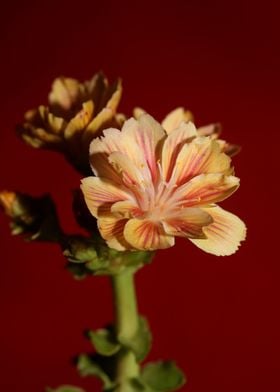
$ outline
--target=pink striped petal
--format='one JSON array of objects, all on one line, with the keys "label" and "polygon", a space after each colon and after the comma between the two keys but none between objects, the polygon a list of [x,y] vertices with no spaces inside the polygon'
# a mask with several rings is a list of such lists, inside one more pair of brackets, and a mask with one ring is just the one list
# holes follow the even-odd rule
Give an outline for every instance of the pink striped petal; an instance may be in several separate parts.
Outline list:
[{"label": "pink striped petal", "polygon": [[172,111],[166,116],[162,122],[162,126],[167,133],[169,134],[179,127],[182,122],[186,122],[193,121],[193,116],[191,112],[187,111],[183,108],[182,107],[178,107]]},{"label": "pink striped petal", "polygon": [[166,219],[163,222],[164,229],[167,234],[174,236],[186,237],[191,238],[204,238],[206,237],[203,231],[203,227],[208,226],[213,221],[210,215],[205,211],[199,208],[187,208],[179,211],[174,217]]},{"label": "pink striped petal", "polygon": [[148,220],[134,219],[130,219],[125,226],[124,232],[124,236],[126,240],[133,248],[141,250],[150,250],[163,249],[168,248],[174,245],[175,241],[173,236],[166,234],[162,226],[159,222],[153,222]]},{"label": "pink striped petal", "polygon": [[190,123],[181,123],[179,127],[172,132],[166,139],[164,142],[162,153],[162,158],[161,162],[162,168],[162,175],[164,180],[167,181],[170,179],[177,157],[182,148],[187,141],[191,141],[191,138],[197,136],[197,132],[195,127],[193,123],[189,122]]},{"label": "pink striped petal", "polygon": [[189,143],[184,145],[177,157],[171,180],[178,185],[180,185],[188,181],[192,178],[203,173],[217,173],[230,174],[232,170],[230,167],[231,160],[226,154],[222,153],[219,144],[208,137],[198,137]]},{"label": "pink striped petal", "polygon": [[85,201],[89,210],[93,216],[97,217],[100,215],[108,213],[113,203],[123,200],[127,200],[131,198],[127,190],[120,186],[108,180],[95,177],[86,177],[81,182],[81,189],[84,195]]},{"label": "pink striped petal", "polygon": [[150,171],[152,179],[155,182],[158,176],[158,171],[157,162],[159,158],[159,153],[160,145],[166,136],[166,135],[160,124],[156,121],[148,114],[145,113],[140,116],[138,120],[131,119],[125,123],[122,130],[123,134],[125,140],[133,139],[137,146],[137,150],[142,152],[145,161]]},{"label": "pink striped petal", "polygon": [[128,219],[120,219],[113,217],[105,217],[98,219],[98,228],[102,237],[106,240],[108,246],[117,250],[122,251],[130,248],[130,246],[125,239],[123,235],[124,229]]},{"label": "pink striped petal", "polygon": [[125,155],[118,152],[113,152],[109,157],[109,161],[122,178],[123,184],[131,190],[142,209],[145,210],[148,208],[149,202],[154,196],[154,188],[151,182],[150,178],[145,176],[146,170],[143,166],[143,172],[141,168],[138,169],[132,161]]},{"label": "pink striped petal", "polygon": [[142,210],[139,207],[135,200],[126,200],[124,201],[119,201],[113,204],[111,208],[111,211],[114,216],[120,218],[128,218],[141,217],[143,214]]},{"label": "pink striped petal", "polygon": [[239,183],[239,178],[232,176],[226,176],[222,174],[218,173],[212,173],[210,174],[202,174],[194,178],[185,184],[181,186],[175,191],[174,198],[174,206],[180,207],[201,206],[220,201],[224,200],[237,190]]},{"label": "pink striped petal", "polygon": [[246,227],[243,221],[233,214],[217,206],[203,209],[213,218],[213,223],[203,229],[207,239],[190,239],[194,244],[206,252],[219,256],[227,256],[235,253],[240,245],[241,241],[245,240],[246,234]]}]

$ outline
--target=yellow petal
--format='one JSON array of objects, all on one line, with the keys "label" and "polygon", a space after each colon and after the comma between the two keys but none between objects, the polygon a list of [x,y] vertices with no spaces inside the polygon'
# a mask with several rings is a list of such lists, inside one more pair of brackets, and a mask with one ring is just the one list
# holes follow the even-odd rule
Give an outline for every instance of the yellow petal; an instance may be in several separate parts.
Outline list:
[{"label": "yellow petal", "polygon": [[114,216],[118,218],[127,218],[138,217],[142,215],[143,214],[135,200],[127,200],[123,201],[120,201],[113,204],[111,208],[111,211]]},{"label": "yellow petal", "polygon": [[193,116],[191,112],[190,111],[186,111],[183,107],[178,107],[172,111],[166,116],[162,122],[162,126],[168,134],[180,126],[181,123],[184,122],[193,121]]},{"label": "yellow petal", "polygon": [[216,202],[221,201],[229,197],[232,193],[236,191],[239,185],[239,178],[232,176],[226,176],[222,174],[218,173],[202,174],[194,178],[185,184],[181,186],[175,191],[174,198],[178,207],[201,206]]},{"label": "yellow petal", "polygon": [[157,222],[152,222],[148,220],[134,219],[130,219],[126,224],[124,230],[124,237],[126,240],[133,248],[141,250],[151,250],[162,249],[169,248],[175,244],[174,237],[166,234],[161,224]]},{"label": "yellow petal", "polygon": [[222,125],[218,123],[215,123],[200,127],[197,130],[199,136],[211,136],[215,138],[217,138],[220,134],[222,130],[221,126]]},{"label": "yellow petal", "polygon": [[17,194],[15,192],[5,191],[1,191],[0,194],[0,206],[2,206],[3,207],[6,214],[10,216],[14,215],[13,214],[13,207],[17,198]]},{"label": "yellow petal", "polygon": [[121,251],[132,248],[131,247],[124,238],[123,234],[125,225],[127,223],[127,219],[120,219],[113,217],[106,217],[98,219],[98,228],[102,237],[106,240],[108,246],[117,250]]},{"label": "yellow petal", "polygon": [[76,79],[68,78],[61,77],[54,80],[51,91],[49,95],[49,101],[51,105],[57,105],[65,110],[69,110],[78,98],[79,94],[79,83]]},{"label": "yellow petal", "polygon": [[108,99],[107,104],[106,102],[106,107],[111,109],[115,114],[118,105],[120,101],[122,94],[122,84],[121,79],[118,79],[109,89],[107,93]]},{"label": "yellow petal", "polygon": [[193,123],[189,122],[190,123],[181,123],[179,127],[172,132],[165,140],[163,146],[161,163],[162,167],[162,172],[163,178],[166,182],[170,179],[177,157],[182,148],[186,142],[192,140],[190,139],[198,135],[195,127]]},{"label": "yellow petal", "polygon": [[89,123],[92,117],[94,108],[94,104],[92,100],[85,102],[82,106],[82,110],[70,121],[65,130],[65,139],[71,140],[69,139],[71,139],[78,134],[80,135],[85,129]]},{"label": "yellow petal", "polygon": [[172,176],[172,181],[178,185],[183,184],[183,183],[200,174],[213,173],[231,174],[231,170],[230,166],[231,160],[226,154],[222,153],[219,145],[216,141],[212,140],[208,137],[198,137],[189,143],[184,145],[177,157]]},{"label": "yellow petal", "polygon": [[108,180],[95,177],[86,177],[81,182],[81,189],[84,195],[85,201],[89,210],[93,216],[97,217],[103,214],[110,213],[110,209],[113,203],[123,200],[128,200],[130,197],[126,190],[118,185]]},{"label": "yellow petal", "polygon": [[143,114],[147,112],[143,109],[139,107],[135,107],[133,110],[133,115],[135,119],[139,119],[139,117]]},{"label": "yellow petal", "polygon": [[246,227],[243,221],[235,215],[217,206],[210,208],[205,208],[204,210],[213,217],[213,223],[203,229],[207,239],[190,239],[194,244],[206,252],[219,256],[227,256],[236,252],[241,242],[246,238]]},{"label": "yellow petal", "polygon": [[238,154],[241,150],[241,146],[233,144],[226,142],[225,143],[223,147],[223,152],[229,156],[232,157]]},{"label": "yellow petal", "polygon": [[103,108],[92,120],[87,126],[84,133],[83,132],[82,140],[84,145],[89,145],[89,144],[97,134],[98,133],[100,134],[102,130],[109,127],[112,123],[114,115],[114,112],[109,108]]},{"label": "yellow petal", "polygon": [[203,227],[208,226],[213,221],[210,215],[205,211],[199,208],[188,208],[181,210],[174,216],[167,219],[164,219],[163,224],[165,232],[170,235],[175,236],[185,237],[192,238],[205,238],[205,235],[203,231]]},{"label": "yellow petal", "polygon": [[98,72],[90,79],[92,80],[87,81],[84,83],[85,89],[88,99],[92,99],[95,105],[95,110],[97,114],[103,107],[101,102],[106,90],[108,86],[108,81],[102,72]]}]

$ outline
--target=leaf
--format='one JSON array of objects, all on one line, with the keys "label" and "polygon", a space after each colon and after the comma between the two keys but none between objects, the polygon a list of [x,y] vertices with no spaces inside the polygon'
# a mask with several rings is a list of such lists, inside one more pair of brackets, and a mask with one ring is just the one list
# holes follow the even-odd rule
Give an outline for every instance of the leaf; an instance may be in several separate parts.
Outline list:
[{"label": "leaf", "polygon": [[122,344],[133,351],[136,357],[137,361],[141,361],[145,359],[150,350],[152,341],[152,337],[148,323],[146,319],[140,316],[139,321],[139,325],[138,330],[135,336],[131,340],[127,341],[123,339],[120,340],[121,345]]},{"label": "leaf", "polygon": [[96,355],[92,357],[85,354],[81,354],[78,358],[77,366],[79,373],[82,377],[93,376],[98,377],[103,383],[105,388],[112,388],[113,384],[109,376],[110,370],[113,365],[108,360],[107,362],[100,356]]},{"label": "leaf", "polygon": [[96,331],[90,331],[89,330],[88,335],[93,345],[98,353],[105,356],[111,356],[118,352],[121,346],[115,339],[111,330],[109,329],[100,329]]},{"label": "leaf", "polygon": [[170,361],[159,361],[159,362],[147,364],[143,369],[141,378],[145,384],[147,384],[152,390],[162,392],[167,392],[174,391],[181,387],[186,381],[184,375],[180,369],[178,369],[174,362]]},{"label": "leaf", "polygon": [[46,388],[46,392],[85,392],[85,390],[81,388],[73,386],[68,385],[64,385],[54,389],[50,388]]},{"label": "leaf", "polygon": [[113,392],[155,392],[150,389],[150,388],[145,386],[141,381],[135,378],[136,379],[131,379],[126,381],[120,385],[118,385],[114,390],[113,388]]}]

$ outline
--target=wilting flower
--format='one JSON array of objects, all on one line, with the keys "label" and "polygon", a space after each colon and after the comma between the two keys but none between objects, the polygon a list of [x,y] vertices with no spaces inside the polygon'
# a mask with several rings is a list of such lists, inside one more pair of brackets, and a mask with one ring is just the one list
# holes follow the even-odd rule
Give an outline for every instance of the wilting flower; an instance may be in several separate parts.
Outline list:
[{"label": "wilting flower", "polygon": [[169,129],[169,134],[149,114],[142,114],[138,120],[132,118],[125,122],[121,130],[111,128],[104,131],[104,137],[94,139],[90,147],[90,162],[95,175],[82,180],[81,187],[89,210],[97,219],[100,233],[110,247],[120,250],[129,249],[152,250],[167,248],[173,246],[175,236],[188,238],[196,245],[207,252],[217,255],[230,255],[236,251],[240,243],[245,237],[245,225],[238,217],[224,210],[215,204],[230,196],[239,187],[239,179],[232,175],[231,158],[222,152],[218,142],[207,136],[199,136],[193,122],[183,122],[175,129]]},{"label": "wilting flower", "polygon": [[[236,155],[240,150],[240,146],[226,142],[226,141],[219,138],[222,131],[221,123],[214,123],[204,126],[200,127],[196,130],[199,136],[210,136],[212,140],[217,140],[221,147],[221,150],[230,156]],[[161,124],[167,133],[168,134],[170,133],[180,125],[182,121],[189,122],[194,120],[193,114],[188,110],[186,110],[182,107],[178,107],[169,113],[164,119]],[[146,112],[143,109],[139,108],[135,108],[133,113],[136,120],[142,114]]]},{"label": "wilting flower", "polygon": [[33,197],[22,193],[7,191],[0,191],[0,205],[4,210],[4,211],[10,218],[10,225],[12,234],[17,235],[24,234],[26,239],[31,240],[59,242],[62,234],[57,215],[54,203],[49,195],[45,195],[40,197]]},{"label": "wilting flower", "polygon": [[49,95],[49,106],[40,106],[36,109],[26,112],[24,123],[18,126],[17,130],[22,139],[28,144],[36,148],[42,148],[54,150],[62,152],[71,163],[79,170],[83,173],[88,173],[89,167],[87,158],[89,145],[93,138],[102,132],[102,130],[111,126],[120,126],[123,122],[123,116],[115,112],[121,97],[122,89],[120,80],[117,80],[114,84],[110,85],[102,73],[98,73],[89,81],[81,83],[75,79],[61,77],[54,80],[51,91]]}]

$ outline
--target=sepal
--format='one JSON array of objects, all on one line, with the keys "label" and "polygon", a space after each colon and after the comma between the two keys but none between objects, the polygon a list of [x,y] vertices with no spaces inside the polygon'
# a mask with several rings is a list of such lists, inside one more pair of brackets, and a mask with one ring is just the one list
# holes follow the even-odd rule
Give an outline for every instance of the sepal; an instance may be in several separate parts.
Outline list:
[{"label": "sepal", "polygon": [[69,236],[64,238],[63,253],[68,260],[67,269],[72,272],[76,278],[82,278],[88,275],[113,275],[122,272],[127,268],[138,269],[144,265],[150,263],[154,254],[153,252],[139,251],[135,252],[127,251],[124,252],[115,250],[108,247],[103,239],[97,234],[97,233],[90,237],[85,237],[78,235]]}]

